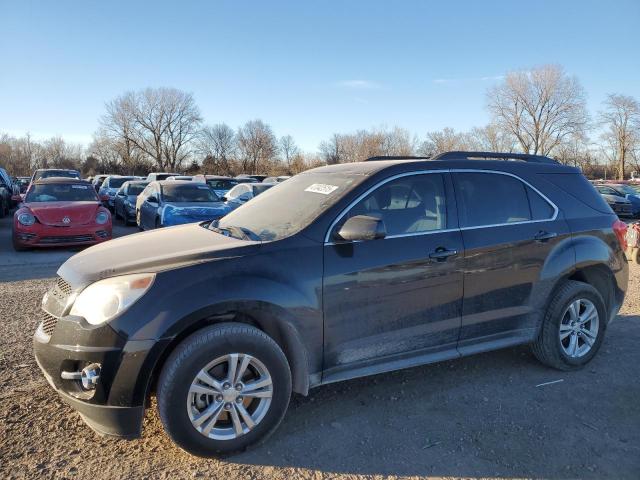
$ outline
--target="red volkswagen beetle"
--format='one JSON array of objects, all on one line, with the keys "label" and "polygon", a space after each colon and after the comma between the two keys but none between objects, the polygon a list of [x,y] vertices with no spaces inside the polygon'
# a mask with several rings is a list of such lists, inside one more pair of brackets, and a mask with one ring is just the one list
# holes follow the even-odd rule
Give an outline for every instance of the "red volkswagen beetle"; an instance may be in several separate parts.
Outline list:
[{"label": "red volkswagen beetle", "polygon": [[32,247],[40,247],[89,245],[112,239],[112,223],[110,211],[103,207],[91,183],[75,179],[54,177],[36,180],[30,186],[20,207],[14,214],[13,231],[13,244],[16,251]]}]

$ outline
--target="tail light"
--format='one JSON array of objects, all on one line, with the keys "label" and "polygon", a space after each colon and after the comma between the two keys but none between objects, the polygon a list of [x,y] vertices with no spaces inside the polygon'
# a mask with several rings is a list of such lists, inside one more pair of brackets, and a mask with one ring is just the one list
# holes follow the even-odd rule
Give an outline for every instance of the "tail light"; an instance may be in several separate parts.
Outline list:
[{"label": "tail light", "polygon": [[627,246],[626,237],[627,228],[627,224],[617,218],[612,227],[615,234],[623,250],[626,250]]}]

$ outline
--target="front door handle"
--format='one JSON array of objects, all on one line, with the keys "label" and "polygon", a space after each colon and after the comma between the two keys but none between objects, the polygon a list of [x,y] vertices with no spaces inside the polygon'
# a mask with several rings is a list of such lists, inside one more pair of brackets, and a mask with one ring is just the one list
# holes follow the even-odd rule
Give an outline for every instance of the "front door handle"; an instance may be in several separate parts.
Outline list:
[{"label": "front door handle", "polygon": [[557,237],[558,234],[556,232],[540,231],[534,236],[534,240],[540,242],[545,242],[553,238]]},{"label": "front door handle", "polygon": [[439,261],[444,261],[449,257],[457,255],[458,251],[454,249],[447,249],[443,247],[439,247],[434,251],[429,254],[429,258]]}]

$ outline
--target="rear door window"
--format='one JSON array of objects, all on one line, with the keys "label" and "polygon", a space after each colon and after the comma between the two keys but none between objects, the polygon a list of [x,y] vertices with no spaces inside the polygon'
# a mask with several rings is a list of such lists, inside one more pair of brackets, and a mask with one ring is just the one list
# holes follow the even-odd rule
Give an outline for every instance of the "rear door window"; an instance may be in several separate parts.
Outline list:
[{"label": "rear door window", "polygon": [[534,190],[518,179],[509,175],[487,172],[460,172],[454,174],[455,184],[459,201],[460,227],[473,227],[499,225],[537,220],[552,219],[555,210],[552,205],[543,198]]}]

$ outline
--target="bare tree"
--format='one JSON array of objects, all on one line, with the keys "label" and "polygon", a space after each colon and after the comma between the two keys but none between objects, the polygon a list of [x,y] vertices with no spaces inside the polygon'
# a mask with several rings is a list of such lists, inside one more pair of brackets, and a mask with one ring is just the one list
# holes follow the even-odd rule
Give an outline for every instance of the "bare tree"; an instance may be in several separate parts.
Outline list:
[{"label": "bare tree", "polygon": [[101,122],[104,131],[112,137],[122,141],[125,154],[130,154],[136,149],[153,159],[158,168],[176,170],[191,154],[190,145],[195,138],[202,120],[198,108],[192,95],[173,88],[148,88],[138,92],[128,92],[106,104],[107,112]]},{"label": "bare tree", "polygon": [[407,130],[396,127],[390,130],[383,128],[372,130],[359,130],[350,134],[335,134],[327,141],[323,141],[319,148],[322,157],[327,164],[357,162],[370,157],[388,155],[394,156],[413,155],[415,148],[416,141]]},{"label": "bare tree", "polygon": [[457,132],[452,128],[446,127],[439,131],[428,132],[426,136],[427,137],[419,149],[419,153],[426,156],[433,156],[437,154],[449,151],[464,150],[470,149],[470,143],[469,134],[461,132]]},{"label": "bare tree", "polygon": [[281,154],[288,171],[292,171],[292,166],[293,160],[300,152],[292,136],[291,135],[287,135],[281,137],[278,142],[279,150]]},{"label": "bare tree", "polygon": [[328,141],[321,142],[319,149],[322,157],[326,163],[330,165],[344,162],[343,141],[343,136],[337,133],[332,135]]},{"label": "bare tree", "polygon": [[236,136],[232,128],[223,123],[210,126],[206,126],[201,130],[196,143],[196,151],[205,157],[203,161],[203,169],[204,173],[213,173],[226,175],[231,174],[234,169],[233,162],[237,149]]},{"label": "bare tree", "polygon": [[599,113],[600,122],[604,130],[601,137],[610,150],[612,159],[617,165],[618,179],[624,179],[626,164],[627,160],[634,154],[640,141],[640,103],[633,97],[615,94],[610,94],[604,102],[605,109]]},{"label": "bare tree", "polygon": [[277,142],[276,138],[270,126],[266,124],[261,120],[253,120],[248,122],[238,129],[237,138],[237,142],[242,164],[242,171],[246,173],[256,173],[268,171],[278,151]]},{"label": "bare tree", "polygon": [[489,90],[487,95],[488,107],[495,123],[515,136],[522,150],[527,153],[547,155],[568,136],[582,133],[587,128],[588,120],[584,91],[577,78],[567,76],[561,66],[549,65],[536,68],[529,71],[510,72],[501,84]]},{"label": "bare tree", "polygon": [[483,127],[474,127],[469,134],[469,140],[470,146],[473,150],[493,152],[505,152],[510,153],[514,151],[516,146],[516,141],[514,137],[509,131],[502,129],[496,124],[491,123]]}]

